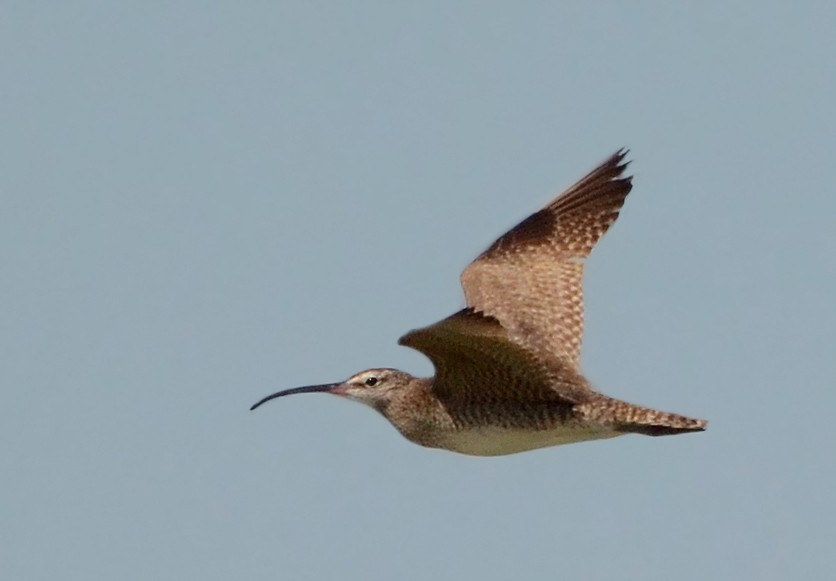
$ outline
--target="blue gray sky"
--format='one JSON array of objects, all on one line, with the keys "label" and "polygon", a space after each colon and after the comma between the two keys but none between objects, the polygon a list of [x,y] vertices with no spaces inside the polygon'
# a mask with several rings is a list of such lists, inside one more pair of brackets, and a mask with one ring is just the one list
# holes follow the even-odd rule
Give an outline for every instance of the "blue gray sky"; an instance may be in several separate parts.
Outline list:
[{"label": "blue gray sky", "polygon": [[[435,579],[825,579],[836,575],[832,546],[836,528],[833,415],[836,408],[836,201],[833,158],[836,153],[836,8],[832,2],[705,2],[211,3],[4,3],[0,20],[0,303],[0,464],[0,578],[20,580]],[[395,344],[402,332],[433,322],[464,305],[457,275],[492,240],[623,145],[630,148],[635,187],[619,220],[588,261],[584,371],[601,390],[619,398],[711,420],[707,433],[666,438],[625,437],[498,458],[471,458],[411,445],[372,411],[332,396],[297,396],[248,412],[253,401],[280,388],[342,379],[365,367],[391,366],[426,375],[433,370],[424,356]]]}]

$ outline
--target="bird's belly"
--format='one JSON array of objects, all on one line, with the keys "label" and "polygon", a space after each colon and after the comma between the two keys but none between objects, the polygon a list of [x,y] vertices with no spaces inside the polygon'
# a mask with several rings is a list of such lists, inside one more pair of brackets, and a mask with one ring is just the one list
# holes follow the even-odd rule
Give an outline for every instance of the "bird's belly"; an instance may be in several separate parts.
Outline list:
[{"label": "bird's belly", "polygon": [[543,429],[504,428],[493,426],[464,428],[448,435],[441,447],[464,454],[480,456],[494,456],[511,454],[536,449],[590,440],[610,438],[623,434],[601,426],[573,426],[569,425]]}]

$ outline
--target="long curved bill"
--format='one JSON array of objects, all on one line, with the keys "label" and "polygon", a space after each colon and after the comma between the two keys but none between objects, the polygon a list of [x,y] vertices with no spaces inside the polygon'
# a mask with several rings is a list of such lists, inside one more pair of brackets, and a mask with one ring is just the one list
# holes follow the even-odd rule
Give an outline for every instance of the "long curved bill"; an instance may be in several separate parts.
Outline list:
[{"label": "long curved bill", "polygon": [[250,410],[254,410],[266,402],[279,397],[303,393],[312,393],[323,392],[328,393],[333,391],[341,385],[341,383],[329,383],[331,384],[326,384],[298,387],[277,392],[262,399],[253,405]]}]

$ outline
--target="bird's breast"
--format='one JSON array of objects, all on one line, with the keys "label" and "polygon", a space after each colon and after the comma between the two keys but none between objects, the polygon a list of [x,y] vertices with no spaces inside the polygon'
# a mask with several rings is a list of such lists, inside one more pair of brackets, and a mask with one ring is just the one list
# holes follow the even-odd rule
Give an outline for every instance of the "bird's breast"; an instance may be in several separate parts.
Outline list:
[{"label": "bird's breast", "polygon": [[474,456],[494,456],[511,454],[541,448],[597,439],[610,438],[621,434],[605,424],[586,421],[574,413],[573,407],[564,403],[519,401],[483,402],[476,403],[458,402],[441,402],[427,391],[392,401],[391,405],[382,412],[397,429],[409,440],[425,447],[438,448]]},{"label": "bird's breast", "polygon": [[622,434],[621,433],[601,426],[564,425],[545,429],[528,429],[491,426],[464,428],[447,434],[440,439],[438,447],[464,454],[479,456],[494,456],[512,454],[535,449],[598,439],[611,438]]}]

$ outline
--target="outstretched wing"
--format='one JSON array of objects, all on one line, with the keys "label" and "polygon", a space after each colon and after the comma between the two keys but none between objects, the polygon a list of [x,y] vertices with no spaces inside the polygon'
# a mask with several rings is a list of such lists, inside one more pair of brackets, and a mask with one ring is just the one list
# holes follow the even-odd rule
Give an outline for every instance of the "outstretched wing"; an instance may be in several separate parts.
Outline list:
[{"label": "outstretched wing", "polygon": [[583,331],[583,306],[582,283],[584,261],[596,243],[616,219],[626,197],[631,189],[631,177],[623,177],[626,150],[620,150],[542,209],[523,221],[499,238],[462,272],[461,280],[468,306],[476,311],[494,318],[507,330],[509,338],[544,360],[558,358],[577,370]]},{"label": "outstretched wing", "polygon": [[441,401],[495,401],[514,400],[520,402],[563,402],[570,404],[586,401],[593,392],[583,377],[569,365],[548,365],[508,338],[507,332],[495,319],[475,313],[470,309],[465,309],[430,326],[411,331],[399,339],[399,344],[415,348],[428,356],[435,366],[436,372],[432,388]]}]

